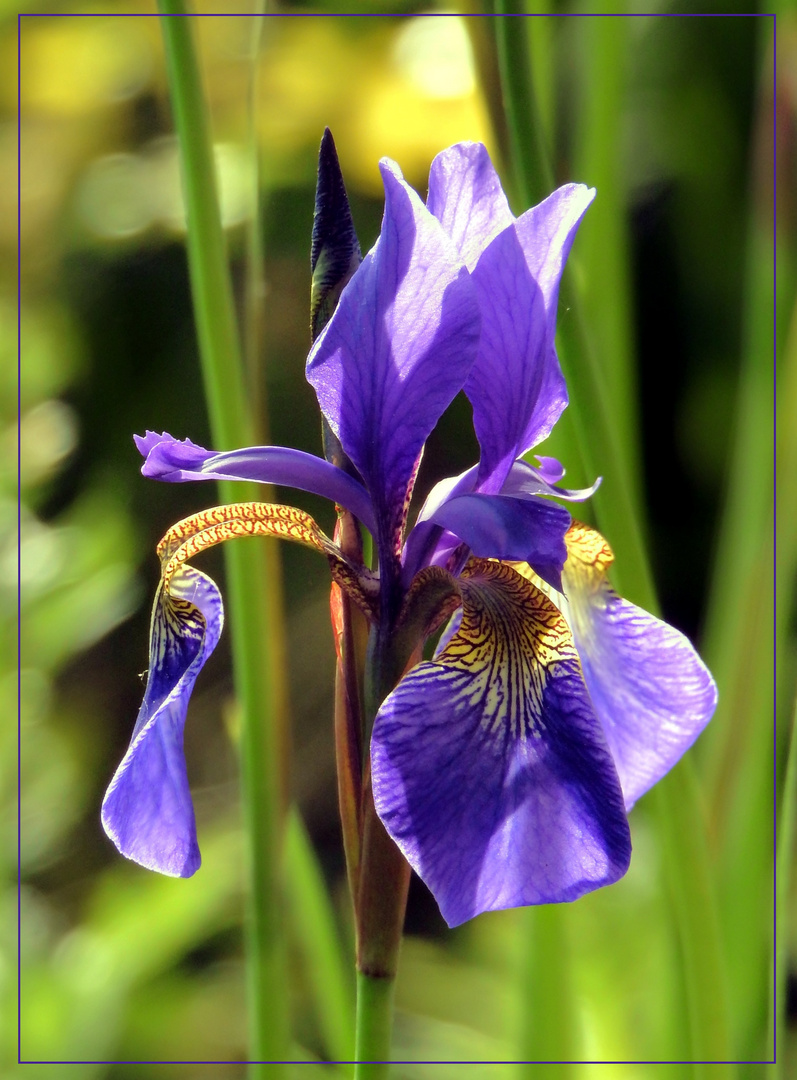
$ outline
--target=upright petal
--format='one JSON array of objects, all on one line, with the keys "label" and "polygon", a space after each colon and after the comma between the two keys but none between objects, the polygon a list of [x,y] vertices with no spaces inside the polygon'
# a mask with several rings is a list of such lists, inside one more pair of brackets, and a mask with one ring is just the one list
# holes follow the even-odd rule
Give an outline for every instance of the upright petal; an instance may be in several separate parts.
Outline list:
[{"label": "upright petal", "polygon": [[123,855],[152,870],[172,876],[189,877],[195,873],[201,862],[197,840],[193,806],[189,790],[183,748],[183,733],[188,703],[196,678],[217,643],[224,622],[220,593],[211,579],[191,567],[183,566],[173,579],[169,593],[160,585],[152,612],[150,644],[150,664],[144,700],[137,719],[130,746],[112,780],[102,805],[102,822],[106,832]]},{"label": "upright petal", "polygon": [[462,261],[472,272],[486,246],[514,220],[500,181],[485,146],[475,142],[462,142],[448,148],[437,155],[431,165],[427,207],[441,223],[454,244]]},{"label": "upright petal", "polygon": [[623,876],[630,857],[630,840],[616,771],[584,686],[578,660],[567,625],[552,603],[508,566],[474,559],[462,575],[463,615],[461,625],[437,659],[417,665],[385,700],[374,722],[371,752],[375,808],[391,836],[433,893],[448,924],[454,926],[485,910],[570,900]]},{"label": "upright petal", "polygon": [[201,480],[246,480],[292,487],[325,497],[349,510],[372,531],[376,528],[368,494],[362,484],[331,463],[315,456],[295,449],[271,446],[251,447],[220,453],[207,450],[189,440],[177,440],[167,433],[147,432],[145,436],[134,436],[137,447],[146,460],[142,468],[142,475],[169,482],[181,482]]},{"label": "upright petal", "polygon": [[474,425],[481,449],[479,488],[490,493],[498,492],[515,459],[546,438],[567,403],[567,392],[554,347],[559,281],[578,226],[595,193],[583,185],[566,184],[503,231],[488,245],[472,273],[482,315],[482,333],[478,357],[464,387],[474,409]]},{"label": "upright petal", "polygon": [[574,523],[566,538],[568,556],[563,575],[569,617],[589,693],[615,760],[627,808],[664,776],[693,743],[713,715],[717,699],[716,684],[687,638],[674,628],[618,596],[605,576],[614,555],[601,535],[581,523]]},{"label": "upright petal", "polygon": [[385,212],[381,236],[343,292],[335,312],[309,355],[307,375],[329,424],[366,484],[373,502],[382,553],[395,551],[408,489],[423,444],[445,408],[462,387],[475,357],[479,332],[479,315],[470,279],[441,226],[404,182],[395,164],[384,160],[380,166],[385,186]]}]

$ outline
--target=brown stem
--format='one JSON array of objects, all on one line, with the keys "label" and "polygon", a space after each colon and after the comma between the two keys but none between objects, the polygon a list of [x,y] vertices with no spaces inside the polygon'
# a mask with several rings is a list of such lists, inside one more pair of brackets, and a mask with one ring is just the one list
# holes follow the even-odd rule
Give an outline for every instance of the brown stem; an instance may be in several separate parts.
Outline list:
[{"label": "brown stem", "polygon": [[357,970],[373,978],[393,978],[396,973],[410,878],[410,866],[387,833],[374,808],[369,771],[366,777],[363,794],[363,816],[362,857],[359,894],[356,907],[357,953]]},{"label": "brown stem", "polygon": [[[335,744],[339,807],[348,879],[353,905],[357,902],[361,856],[363,747],[362,680],[368,629],[363,614],[337,584],[333,582],[330,601],[337,657],[335,691]],[[344,553],[354,561],[362,560],[362,545],[359,527],[350,513],[340,510],[335,537]]]}]

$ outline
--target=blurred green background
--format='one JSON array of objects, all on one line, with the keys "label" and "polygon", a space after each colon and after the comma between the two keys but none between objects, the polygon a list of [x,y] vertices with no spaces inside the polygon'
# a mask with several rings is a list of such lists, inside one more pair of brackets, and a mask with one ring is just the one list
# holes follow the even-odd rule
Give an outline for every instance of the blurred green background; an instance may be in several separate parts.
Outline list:
[{"label": "blurred green background", "polygon": [[[225,640],[202,674],[189,713],[187,751],[204,867],[189,881],[165,880],[125,862],[102,833],[98,810],[105,787],[124,752],[143,691],[149,607],[158,576],[153,547],[170,523],[213,502],[214,495],[194,485],[160,485],[142,478],[131,436],[150,428],[209,445],[189,296],[178,166],[158,24],[153,3],[59,5],[59,18],[3,5],[0,15],[3,641],[9,662],[0,685],[11,717],[14,699],[15,530],[12,468],[15,428],[13,259],[17,9],[21,18],[22,1054],[29,1061],[244,1061],[247,1058],[241,935],[244,888],[235,743],[236,727],[228,649]],[[650,523],[648,541],[664,616],[701,645],[720,686],[720,710],[692,756],[698,767],[722,931],[733,1058],[763,1060],[767,1056],[772,873],[772,19],[665,17],[667,2],[653,5],[650,17],[543,18],[517,27],[528,36],[557,181],[579,180],[599,188],[575,247],[571,275],[581,275],[587,325],[632,360],[623,382]],[[384,13],[372,19],[322,15],[330,5],[280,4],[256,34],[246,3],[197,3],[195,25],[212,118],[223,214],[243,320],[245,245],[254,199],[248,138],[254,85],[265,273],[258,304],[261,334],[248,325],[271,442],[320,453],[320,424],[303,366],[309,344],[309,253],[318,140],[329,125],[336,140],[363,251],[374,243],[382,214],[377,159],[392,156],[425,194],[428,165],[436,152],[460,138],[486,142],[501,169],[507,162],[490,22],[476,3],[339,5],[335,10]],[[659,837],[644,798],[632,814],[632,870],[622,883],[561,909],[482,915],[456,932],[447,931],[430,896],[413,881],[399,984],[395,1056],[413,1061],[506,1061],[544,1045],[554,1061],[676,1061],[689,1055],[671,1004],[683,996]],[[284,550],[290,716],[290,790],[308,826],[336,915],[340,947],[351,958],[351,930],[334,789],[332,652],[326,567],[304,550]],[[783,357],[784,407],[795,408],[795,117],[797,116],[797,21],[784,6],[779,27],[779,354]],[[794,700],[794,475],[785,476],[780,545],[778,774],[782,777]],[[295,1058],[312,1062],[334,1056],[322,1022],[310,956],[297,917],[286,924]],[[14,1014],[14,728],[4,725],[5,850],[3,997]],[[418,491],[476,460],[468,407],[459,400],[432,437]],[[138,1076],[139,1065],[73,1065],[71,1076]],[[455,1066],[397,1065],[396,1077],[459,1076]],[[331,508],[307,495],[295,501],[332,530]],[[794,463],[793,410],[781,425],[783,462]],[[603,1076],[645,1076],[644,1066],[603,1065]],[[623,285],[614,303],[599,289],[601,270]],[[794,974],[790,1025],[780,1053],[795,1057]],[[207,1066],[203,1075],[239,1077],[243,1064]],[[596,10],[578,3],[528,9],[563,14]],[[575,459],[567,464],[571,486],[592,482]],[[569,1008],[558,1015],[544,995],[553,984]],[[557,1076],[589,1076],[596,1066],[558,1067]],[[61,1065],[27,1065],[27,1075],[60,1074]],[[2,1069],[12,1068],[15,1038],[9,1027]],[[207,569],[223,581],[222,560],[210,553]],[[147,1067],[193,1076],[191,1064]],[[720,10],[718,5],[679,5],[681,11]],[[482,1065],[472,1075],[497,1075],[500,1065]],[[740,1067],[739,1076],[759,1076],[763,1066]]]}]

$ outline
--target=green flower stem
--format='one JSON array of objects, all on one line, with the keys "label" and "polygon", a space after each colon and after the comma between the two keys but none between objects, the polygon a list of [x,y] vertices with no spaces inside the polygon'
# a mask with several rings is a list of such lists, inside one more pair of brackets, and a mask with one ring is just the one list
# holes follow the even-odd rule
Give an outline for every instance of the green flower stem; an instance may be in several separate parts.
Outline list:
[{"label": "green flower stem", "polygon": [[[261,549],[246,541],[226,546],[227,589],[236,690],[242,713],[242,782],[250,880],[247,931],[247,972],[252,1062],[284,1061],[287,1056],[286,984],[281,903],[281,780],[282,748],[275,705],[279,666],[268,644],[278,642],[269,621],[273,603]],[[218,204],[210,132],[196,56],[193,48],[191,21],[182,0],[159,0],[174,120],[179,143],[188,228],[188,259],[203,376],[214,445],[221,450],[252,442],[254,427],[247,401],[226,251]],[[252,497],[250,485],[221,483],[221,498],[230,502]],[[268,1065],[268,1078],[278,1078],[283,1071],[280,1065]],[[266,1076],[265,1067],[253,1068],[252,1076]]]},{"label": "green flower stem", "polygon": [[391,1039],[393,1016],[392,1003],[410,876],[409,865],[387,833],[375,810],[369,781],[364,790],[362,853],[360,884],[356,907],[357,937],[357,1005],[356,1009],[355,1080],[377,1080],[386,1076],[391,1053]]},{"label": "green flower stem", "polygon": [[576,1074],[577,1066],[566,1063],[579,1060],[583,1055],[578,1036],[579,1027],[575,993],[572,984],[572,966],[568,939],[569,913],[567,906],[558,903],[523,909],[519,914],[522,934],[521,979],[528,982],[527,987],[521,984],[523,1000],[530,1003],[528,1008],[522,1010],[517,1041],[519,1059],[524,1063],[519,1068],[517,1075],[535,1080],[571,1080]]},{"label": "green flower stem", "polygon": [[[588,260],[569,268],[560,295],[560,353],[571,392],[570,409],[587,475],[603,475],[604,484],[593,500],[601,528],[613,546],[618,559],[612,577],[625,596],[654,613],[658,607],[644,542],[644,511],[632,479],[635,472],[628,441],[619,436],[606,366],[583,324],[579,269],[587,279],[605,274],[605,252],[587,251]],[[688,1055],[695,1060],[722,1062],[730,1058],[724,996],[725,982],[713,884],[708,857],[704,817],[690,761],[685,761],[648,796],[654,808],[665,861],[665,879],[671,883],[674,898],[673,907],[680,944],[691,1042]],[[501,66],[503,92],[510,129],[519,132],[523,116],[532,125],[537,111],[527,105],[533,90],[525,48],[511,51],[511,40],[504,44],[505,59]],[[536,202],[553,184],[540,185],[552,172],[538,158],[546,151],[536,136],[521,148],[517,133],[513,138],[516,166],[524,181],[519,186]],[[583,93],[594,96],[606,93],[600,68]],[[585,181],[590,179],[591,153],[580,155]],[[496,11],[503,14],[509,5],[496,2]],[[619,265],[625,253],[617,251],[615,265]],[[715,1066],[712,1077],[727,1070]]]},{"label": "green flower stem", "polygon": [[383,1080],[388,1076],[393,1012],[394,979],[371,975],[357,971],[357,1037],[355,1057],[356,1061],[354,1073],[355,1080]]},{"label": "green flower stem", "polygon": [[322,874],[311,843],[300,815],[295,810],[289,815],[285,841],[286,883],[294,931],[306,961],[308,978],[313,988],[315,1005],[326,1052],[332,1060],[351,1061],[354,1053],[354,999],[352,979],[341,949],[338,930]]}]

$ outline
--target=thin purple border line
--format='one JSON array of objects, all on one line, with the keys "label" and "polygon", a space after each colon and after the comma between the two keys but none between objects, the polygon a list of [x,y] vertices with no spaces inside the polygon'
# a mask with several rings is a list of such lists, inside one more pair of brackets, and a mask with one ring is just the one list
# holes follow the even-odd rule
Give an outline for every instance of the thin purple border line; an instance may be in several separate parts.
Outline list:
[{"label": "thin purple border line", "polygon": [[[22,426],[17,422],[17,1063],[21,1065],[352,1065],[364,1063],[304,1061],[264,1062],[220,1061],[23,1061],[22,1052]],[[585,13],[571,12],[501,16],[483,12],[469,14],[450,12],[449,16],[482,18],[772,18],[772,330],[772,471],[773,491],[776,480],[776,442],[778,438],[778,388],[776,384],[776,364],[778,360],[778,16],[773,12],[627,12]],[[22,418],[22,18],[159,18],[156,12],[22,12],[17,15],[17,418]],[[778,970],[773,963],[772,1058],[766,1060],[725,1062],[705,1061],[582,1061],[550,1062],[482,1061],[433,1062],[421,1061],[387,1063],[397,1065],[774,1065],[778,1060]],[[778,933],[778,747],[775,737],[772,750],[773,780],[772,821],[774,891],[772,920],[773,948]],[[774,614],[772,624],[772,677],[774,702],[778,675],[775,652],[778,599],[776,595],[775,532],[778,510],[773,498],[772,521],[772,585]],[[314,12],[281,12],[261,15],[265,18],[389,18],[390,13]],[[202,12],[170,15],[179,18],[252,17],[253,12]],[[432,12],[423,12],[413,17],[445,17]]]},{"label": "thin purple border line", "polygon": [[21,1063],[21,982],[22,960],[21,895],[21,774],[22,770],[21,753],[21,672],[22,668],[21,631],[21,516],[22,510],[21,491],[21,279],[22,240],[21,235],[21,65],[21,16],[18,14],[18,72],[17,77],[18,99],[17,117],[18,133],[17,193],[18,197],[17,223],[18,235],[17,243],[18,277],[17,291],[18,297],[18,312],[17,317],[18,337],[17,404],[17,473],[18,495],[17,518],[17,579],[18,631],[17,658],[18,662],[17,683],[18,698],[17,783],[17,918],[18,1004],[17,1029],[18,1039],[18,1058]]}]

